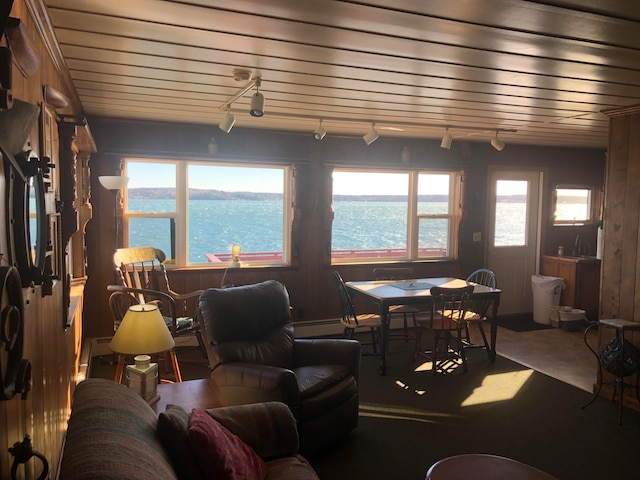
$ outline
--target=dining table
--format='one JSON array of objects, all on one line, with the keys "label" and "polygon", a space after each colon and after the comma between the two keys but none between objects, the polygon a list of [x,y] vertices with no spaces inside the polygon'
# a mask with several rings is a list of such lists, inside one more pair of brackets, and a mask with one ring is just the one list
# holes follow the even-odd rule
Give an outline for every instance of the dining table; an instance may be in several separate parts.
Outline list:
[{"label": "dining table", "polygon": [[486,300],[491,302],[487,313],[487,317],[490,324],[490,349],[488,353],[491,363],[495,361],[496,353],[497,321],[501,290],[487,286],[468,282],[466,280],[452,277],[435,277],[431,278],[422,278],[398,280],[382,280],[350,281],[344,282],[352,297],[362,297],[374,303],[378,308],[381,320],[380,349],[380,374],[385,376],[387,368],[387,343],[389,332],[389,308],[396,305],[430,305],[432,299],[430,289],[435,286],[449,288],[459,288],[470,284],[474,285],[474,290],[471,296],[472,300]]}]

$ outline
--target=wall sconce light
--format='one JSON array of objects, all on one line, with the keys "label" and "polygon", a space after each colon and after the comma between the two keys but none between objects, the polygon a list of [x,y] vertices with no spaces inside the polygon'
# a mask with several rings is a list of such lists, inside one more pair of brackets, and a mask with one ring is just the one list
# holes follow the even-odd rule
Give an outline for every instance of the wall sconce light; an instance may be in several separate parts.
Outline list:
[{"label": "wall sconce light", "polygon": [[366,133],[363,137],[363,139],[367,145],[369,145],[378,139],[379,136],[378,133],[375,129],[375,123],[372,123],[372,126],[370,131]]},{"label": "wall sconce light", "polygon": [[453,139],[451,134],[448,131],[448,127],[447,127],[444,135],[441,142],[441,148],[450,149],[451,144]]},{"label": "wall sconce light", "polygon": [[250,115],[256,117],[260,117],[264,115],[264,96],[259,92],[259,88],[261,84],[261,79],[257,78],[255,83],[256,89],[256,93],[252,96],[251,100],[250,109]]},{"label": "wall sconce light", "polygon": [[490,142],[493,148],[494,148],[498,151],[502,151],[505,147],[505,143],[500,139],[498,137],[498,131],[496,131],[496,136],[492,137]]},{"label": "wall sconce light", "polygon": [[322,119],[321,121],[320,119],[318,128],[314,131],[313,136],[314,139],[319,141],[323,139],[327,133],[325,128],[322,125]]},{"label": "wall sconce light", "polygon": [[228,133],[230,132],[234,125],[236,120],[234,115],[228,110],[227,109],[226,113],[223,118],[219,125],[219,127],[223,132]]}]

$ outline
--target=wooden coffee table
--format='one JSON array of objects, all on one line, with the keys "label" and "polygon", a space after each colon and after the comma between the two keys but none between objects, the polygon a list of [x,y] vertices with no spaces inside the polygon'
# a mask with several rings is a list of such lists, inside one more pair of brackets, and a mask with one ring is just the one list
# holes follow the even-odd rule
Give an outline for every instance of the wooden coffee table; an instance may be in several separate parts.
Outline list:
[{"label": "wooden coffee table", "polygon": [[171,383],[163,383],[159,385],[157,390],[160,397],[159,401],[152,405],[153,410],[157,413],[164,412],[168,404],[173,404],[181,406],[189,412],[194,408],[205,409],[223,406],[216,394],[214,384],[211,379],[198,379],[181,382]]}]

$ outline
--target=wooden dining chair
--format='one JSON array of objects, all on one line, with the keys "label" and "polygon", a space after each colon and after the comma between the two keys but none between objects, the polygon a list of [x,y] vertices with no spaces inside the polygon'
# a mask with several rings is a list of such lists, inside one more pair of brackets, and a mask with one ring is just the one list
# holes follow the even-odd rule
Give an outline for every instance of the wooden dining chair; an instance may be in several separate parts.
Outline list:
[{"label": "wooden dining chair", "polygon": [[[491,361],[491,350],[484,329],[483,324],[488,321],[487,313],[492,304],[492,300],[482,299],[473,299],[469,310],[466,314],[465,339],[464,344],[465,348],[484,348]],[[497,288],[497,282],[494,272],[485,268],[481,268],[471,273],[466,280],[468,284],[489,286],[491,288]],[[475,344],[471,342],[470,333],[470,325],[477,325],[483,344]]]},{"label": "wooden dining chair", "polygon": [[[409,305],[394,305],[389,308],[389,325],[393,316],[402,316],[403,322],[403,334],[389,334],[389,338],[397,337],[401,337],[407,342],[414,337],[409,329],[408,322],[408,316],[411,315],[413,322],[413,330],[415,330],[416,322],[416,315],[421,311],[417,307]],[[403,267],[378,267],[373,270],[374,280],[407,280],[413,278],[413,268]]]},{"label": "wooden dining chair", "polygon": [[[349,292],[342,278],[338,272],[333,272],[338,293],[341,310],[341,323],[343,327],[343,338],[352,339],[355,332],[364,329],[369,329],[371,336],[371,342],[359,342],[363,345],[372,345],[372,355],[377,355],[378,351],[377,346],[382,333],[381,328],[382,324],[380,314],[369,313],[357,315]],[[368,355],[364,352],[363,355]]]},{"label": "wooden dining chair", "polygon": [[[463,287],[455,288],[439,287],[435,286],[430,288],[431,298],[431,309],[426,317],[419,316],[417,320],[416,337],[414,353],[414,359],[420,355],[430,360],[432,373],[435,375],[438,371],[447,372],[457,363],[461,363],[465,373],[467,369],[467,362],[463,344],[466,321],[465,315],[470,305],[470,296],[474,288],[471,284]],[[422,345],[423,335],[428,331],[432,336],[430,347],[426,348]]]}]

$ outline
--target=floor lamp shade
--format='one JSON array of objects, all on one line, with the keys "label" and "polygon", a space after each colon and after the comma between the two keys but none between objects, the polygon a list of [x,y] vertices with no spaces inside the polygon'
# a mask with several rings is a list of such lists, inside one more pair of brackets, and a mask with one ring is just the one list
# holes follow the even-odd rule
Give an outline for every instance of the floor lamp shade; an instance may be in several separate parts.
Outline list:
[{"label": "floor lamp shade", "polygon": [[133,355],[144,354],[152,354],[166,351],[171,349],[175,346],[175,342],[157,306],[149,304],[142,304],[130,306],[108,347],[116,353]]}]

